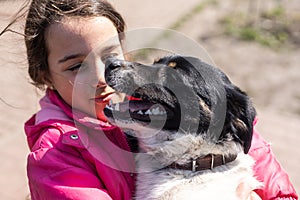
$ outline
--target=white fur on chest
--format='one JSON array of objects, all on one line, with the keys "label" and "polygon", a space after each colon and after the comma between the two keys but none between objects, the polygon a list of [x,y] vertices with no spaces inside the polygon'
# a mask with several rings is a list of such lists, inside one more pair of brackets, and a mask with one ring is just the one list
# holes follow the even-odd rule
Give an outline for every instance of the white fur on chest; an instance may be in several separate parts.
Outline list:
[{"label": "white fur on chest", "polygon": [[[233,141],[225,141],[221,144],[217,144],[203,139],[202,135],[184,134],[176,132],[160,131],[154,132],[151,137],[145,137],[146,133],[152,132],[145,128],[135,132],[139,139],[140,153],[136,155],[137,168],[138,172],[135,200],[197,200],[201,199],[218,200],[241,200],[237,195],[237,189],[241,183],[247,183],[250,187],[249,192],[261,186],[261,183],[257,181],[253,175],[252,167],[255,161],[248,155],[244,154],[241,145]],[[203,157],[210,154],[229,156],[230,154],[237,155],[237,158],[233,161],[224,165],[219,166],[212,169],[195,172],[184,170],[180,170],[164,168],[174,162],[181,164],[189,163],[192,158]]]},{"label": "white fur on chest", "polygon": [[182,200],[186,199],[191,200],[207,199],[238,200],[236,193],[237,188],[242,182],[246,182],[254,188],[257,188],[260,184],[253,176],[252,169],[253,161],[251,157],[242,153],[240,153],[235,161],[222,166],[217,167],[211,170],[206,170],[194,173],[186,170],[163,169],[146,173],[142,173],[138,175],[136,195],[136,200]]}]

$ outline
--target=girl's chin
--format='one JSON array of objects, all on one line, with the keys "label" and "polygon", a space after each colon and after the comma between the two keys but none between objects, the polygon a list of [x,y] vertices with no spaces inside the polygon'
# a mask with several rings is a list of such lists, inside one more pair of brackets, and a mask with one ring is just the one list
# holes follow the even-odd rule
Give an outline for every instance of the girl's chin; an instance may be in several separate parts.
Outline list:
[{"label": "girl's chin", "polygon": [[104,122],[108,122],[108,121],[105,115],[104,114],[103,109],[105,108],[106,104],[101,104],[103,105],[96,105],[95,108],[96,115],[97,119],[98,119]]},{"label": "girl's chin", "polygon": [[97,119],[104,122],[108,122],[107,118],[103,115],[97,115]]}]

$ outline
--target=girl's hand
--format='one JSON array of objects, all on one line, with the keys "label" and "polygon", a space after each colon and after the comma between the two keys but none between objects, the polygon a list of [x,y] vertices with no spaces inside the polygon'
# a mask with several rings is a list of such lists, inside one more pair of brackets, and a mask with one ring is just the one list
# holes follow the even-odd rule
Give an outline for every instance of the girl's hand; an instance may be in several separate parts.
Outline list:
[{"label": "girl's hand", "polygon": [[261,200],[260,196],[256,193],[253,190],[253,189],[248,183],[244,182],[242,183],[238,186],[236,190],[237,196],[238,196],[240,200]]},{"label": "girl's hand", "polygon": [[251,191],[249,196],[247,200],[261,200],[260,196],[255,192],[253,191]]}]

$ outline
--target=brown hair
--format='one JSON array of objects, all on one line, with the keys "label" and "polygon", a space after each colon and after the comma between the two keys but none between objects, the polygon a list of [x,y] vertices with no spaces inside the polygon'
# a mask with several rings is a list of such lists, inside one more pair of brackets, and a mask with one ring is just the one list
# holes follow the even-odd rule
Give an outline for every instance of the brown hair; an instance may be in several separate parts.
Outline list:
[{"label": "brown hair", "polygon": [[27,52],[27,58],[29,66],[28,72],[35,86],[41,89],[45,88],[45,84],[49,79],[49,69],[47,59],[47,50],[45,38],[45,31],[50,24],[56,21],[60,21],[65,17],[71,17],[75,16],[86,17],[91,17],[102,16],[106,17],[112,21],[118,32],[120,41],[123,39],[123,33],[125,29],[125,23],[121,15],[113,8],[111,4],[104,0],[32,0],[29,9],[26,20],[25,29],[25,41]]}]

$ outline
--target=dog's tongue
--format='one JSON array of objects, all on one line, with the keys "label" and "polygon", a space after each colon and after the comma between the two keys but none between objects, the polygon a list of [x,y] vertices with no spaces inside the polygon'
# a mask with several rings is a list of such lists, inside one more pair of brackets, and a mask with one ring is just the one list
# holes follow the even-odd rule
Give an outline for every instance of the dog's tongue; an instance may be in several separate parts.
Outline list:
[{"label": "dog's tongue", "polygon": [[[141,98],[139,98],[127,95],[126,97],[128,101],[126,103],[126,101],[120,104],[120,107],[124,106],[126,110],[129,110],[129,108],[131,112],[133,112],[141,110],[148,109],[151,105],[151,104],[144,102],[143,102]],[[127,109],[126,107],[127,105]]]},{"label": "dog's tongue", "polygon": [[[114,109],[120,111],[120,112],[124,112],[128,110],[130,110],[130,112],[134,112],[142,110],[148,110],[153,104],[146,102],[143,101],[139,99],[135,100],[133,100],[121,102],[119,103],[114,105]],[[131,98],[134,99],[136,98]]]},{"label": "dog's tongue", "polygon": [[111,108],[112,108],[118,111],[124,112],[129,109],[129,102],[132,102],[133,105],[135,101],[142,101],[142,99],[140,98],[135,97],[123,94],[124,93],[116,93],[116,95],[110,100],[110,104]]},{"label": "dog's tongue", "polygon": [[140,101],[143,99],[135,97],[127,95],[127,97],[126,95],[127,100],[132,101]]}]

